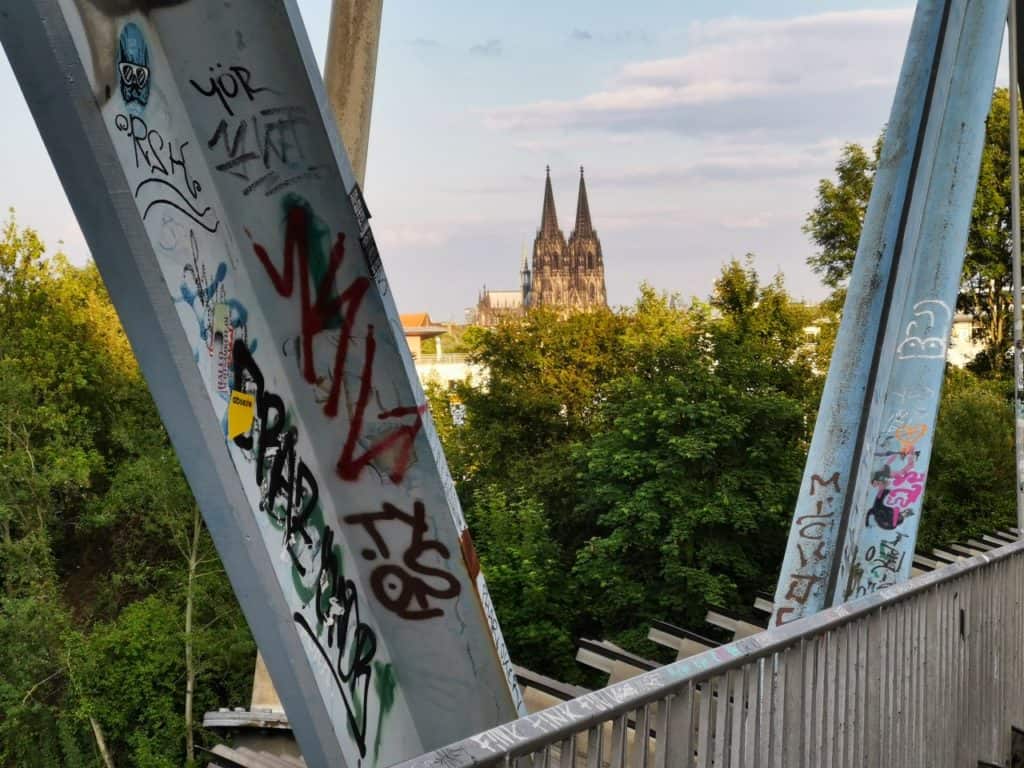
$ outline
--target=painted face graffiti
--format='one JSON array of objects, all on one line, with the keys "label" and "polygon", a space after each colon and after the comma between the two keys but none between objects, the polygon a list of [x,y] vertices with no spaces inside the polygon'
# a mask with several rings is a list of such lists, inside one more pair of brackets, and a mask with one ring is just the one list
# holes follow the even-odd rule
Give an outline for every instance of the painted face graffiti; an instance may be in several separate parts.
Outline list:
[{"label": "painted face graffiti", "polygon": [[145,38],[139,27],[133,23],[128,23],[123,28],[119,37],[117,61],[117,78],[120,84],[121,95],[126,105],[134,102],[145,108],[149,100],[151,75],[149,53]]}]

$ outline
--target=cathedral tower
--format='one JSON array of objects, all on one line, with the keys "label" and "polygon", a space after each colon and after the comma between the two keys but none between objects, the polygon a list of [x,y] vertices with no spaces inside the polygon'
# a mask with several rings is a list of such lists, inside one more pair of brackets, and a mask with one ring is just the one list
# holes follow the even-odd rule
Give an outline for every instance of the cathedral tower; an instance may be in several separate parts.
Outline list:
[{"label": "cathedral tower", "polygon": [[522,247],[520,277],[521,278],[522,306],[525,308],[532,306],[533,299],[532,282],[532,274],[527,256],[525,242]]},{"label": "cathedral tower", "polygon": [[562,232],[558,227],[549,168],[546,175],[541,225],[534,241],[532,270],[529,294],[524,290],[524,305],[554,307],[572,311],[607,305],[601,244],[592,225],[582,166],[581,171],[575,226],[567,243]]},{"label": "cathedral tower", "polygon": [[567,253],[572,272],[571,297],[570,306],[574,308],[583,308],[607,305],[602,252],[600,242],[592,225],[584,177],[584,170],[581,165],[575,227],[570,236],[567,246]]},{"label": "cathedral tower", "polygon": [[566,240],[558,225],[550,176],[550,166],[546,170],[545,188],[541,224],[534,240],[532,264],[532,306],[562,306],[565,300],[567,266],[565,262],[566,248]]}]

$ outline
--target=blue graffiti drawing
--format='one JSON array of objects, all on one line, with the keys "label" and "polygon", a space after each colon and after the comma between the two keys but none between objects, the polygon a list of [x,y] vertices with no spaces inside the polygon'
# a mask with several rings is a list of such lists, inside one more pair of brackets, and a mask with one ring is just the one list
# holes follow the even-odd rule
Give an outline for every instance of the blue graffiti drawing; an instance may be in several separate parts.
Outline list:
[{"label": "blue graffiti drawing", "polygon": [[119,39],[117,67],[121,93],[126,104],[137,102],[144,107],[149,101],[151,76],[148,47],[142,32],[136,24],[128,23],[123,27]]},{"label": "blue graffiti drawing", "polygon": [[[248,310],[238,299],[226,297],[224,284],[228,269],[225,262],[219,262],[211,277],[207,271],[206,265],[200,261],[195,232],[189,230],[189,241],[192,258],[191,263],[185,265],[179,290],[179,297],[175,299],[188,305],[194,311],[200,343],[192,352],[197,363],[203,351],[208,357],[214,355],[215,313],[217,303],[227,307],[227,330],[230,336],[229,342],[237,338],[245,340],[251,352],[255,352],[257,345],[256,339],[249,339],[247,332]],[[230,342],[225,346],[230,350]]]}]

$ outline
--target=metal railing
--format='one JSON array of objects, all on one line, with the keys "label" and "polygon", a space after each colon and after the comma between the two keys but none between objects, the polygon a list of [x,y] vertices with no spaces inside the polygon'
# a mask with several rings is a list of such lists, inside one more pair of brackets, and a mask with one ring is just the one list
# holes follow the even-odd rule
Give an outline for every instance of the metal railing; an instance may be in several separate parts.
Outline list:
[{"label": "metal railing", "polygon": [[1016,542],[840,606],[674,663],[495,728],[401,764],[401,768],[455,768],[515,763],[516,768],[661,768],[775,766],[782,768],[924,766],[931,768],[974,766],[980,759],[1003,764],[1010,751],[1011,726],[1024,726],[1024,542]]},{"label": "metal railing", "polygon": [[414,358],[417,365],[444,364],[457,364],[470,362],[468,353],[445,353],[439,354],[427,352],[422,352]]}]

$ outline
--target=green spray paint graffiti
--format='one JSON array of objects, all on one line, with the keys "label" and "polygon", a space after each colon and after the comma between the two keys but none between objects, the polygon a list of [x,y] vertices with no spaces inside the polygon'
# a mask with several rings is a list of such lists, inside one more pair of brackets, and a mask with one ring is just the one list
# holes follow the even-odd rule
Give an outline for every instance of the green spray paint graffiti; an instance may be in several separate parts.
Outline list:
[{"label": "green spray paint graffiti", "polygon": [[373,665],[375,674],[374,685],[379,703],[379,709],[377,725],[377,733],[374,746],[374,759],[378,758],[381,741],[383,720],[385,714],[389,713],[394,704],[396,685],[396,681],[391,664],[374,661]]}]

